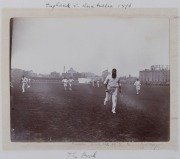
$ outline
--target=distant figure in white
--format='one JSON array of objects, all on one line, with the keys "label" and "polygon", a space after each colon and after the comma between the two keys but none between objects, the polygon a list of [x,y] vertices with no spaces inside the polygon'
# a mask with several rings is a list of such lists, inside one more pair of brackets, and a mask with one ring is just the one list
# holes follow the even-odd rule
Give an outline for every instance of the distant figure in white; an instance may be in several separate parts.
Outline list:
[{"label": "distant figure in white", "polygon": [[95,83],[94,78],[92,81],[92,85],[94,88]]},{"label": "distant figure in white", "polygon": [[100,81],[98,79],[97,81],[97,87],[101,86],[100,85]]},{"label": "distant figure in white", "polygon": [[69,90],[72,90],[72,84],[74,81],[72,77],[70,77],[69,81],[68,79],[69,86]]},{"label": "distant figure in white", "polygon": [[112,113],[116,113],[115,108],[116,110],[117,101],[118,89],[121,94],[121,87],[120,78],[117,77],[117,72],[115,68],[112,70],[112,74],[108,75],[105,80],[104,83],[106,91],[106,96],[104,101],[104,105],[106,105],[107,101],[110,101],[112,97]]},{"label": "distant figure in white", "polygon": [[62,80],[64,87],[65,90],[67,90],[68,81],[65,76],[63,80]]},{"label": "distant figure in white", "polygon": [[137,94],[139,94],[141,84],[139,80],[138,78],[134,84],[135,85]]},{"label": "distant figure in white", "polygon": [[26,92],[25,91],[25,86],[27,86],[27,88],[30,88],[30,85],[28,83],[28,78],[27,78],[24,76],[23,75],[21,79],[22,87],[22,93]]}]

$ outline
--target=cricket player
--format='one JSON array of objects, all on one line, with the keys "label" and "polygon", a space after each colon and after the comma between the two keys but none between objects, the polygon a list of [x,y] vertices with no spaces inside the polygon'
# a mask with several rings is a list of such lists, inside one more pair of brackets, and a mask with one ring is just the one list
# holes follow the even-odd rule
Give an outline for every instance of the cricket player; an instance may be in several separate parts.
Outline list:
[{"label": "cricket player", "polygon": [[27,88],[30,88],[30,85],[28,85],[28,78],[27,78],[24,76],[23,75],[21,79],[22,87],[22,93],[26,92],[25,91],[25,86],[27,86]]},{"label": "cricket player", "polygon": [[68,79],[69,86],[69,90],[72,90],[72,84],[74,81],[72,77],[70,77],[69,81]]},{"label": "cricket player", "polygon": [[63,80],[62,80],[64,87],[65,90],[67,90],[68,81],[66,77],[65,76]]},{"label": "cricket player", "polygon": [[98,79],[97,81],[97,87],[101,86],[100,85],[100,81]]},{"label": "cricket player", "polygon": [[94,88],[95,83],[94,78],[92,81],[92,85]]},{"label": "cricket player", "polygon": [[112,97],[112,113],[116,113],[115,108],[116,110],[117,100],[118,90],[121,94],[121,87],[120,78],[117,77],[117,72],[115,68],[113,69],[112,70],[112,74],[108,75],[105,80],[104,83],[106,91],[106,96],[104,101],[104,105],[106,105],[106,102],[111,100]]},{"label": "cricket player", "polygon": [[139,94],[141,84],[140,83],[139,79],[137,79],[134,84],[135,85],[137,94]]}]

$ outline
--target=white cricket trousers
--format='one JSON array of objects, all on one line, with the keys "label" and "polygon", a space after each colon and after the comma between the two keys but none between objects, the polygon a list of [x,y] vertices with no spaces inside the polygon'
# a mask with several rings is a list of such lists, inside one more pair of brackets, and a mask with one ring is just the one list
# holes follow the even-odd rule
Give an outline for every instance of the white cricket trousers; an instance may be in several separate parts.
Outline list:
[{"label": "white cricket trousers", "polygon": [[140,86],[136,86],[136,90],[137,94],[139,94],[140,88]]},{"label": "white cricket trousers", "polygon": [[67,85],[68,84],[64,83],[64,89],[67,90]]},{"label": "white cricket trousers", "polygon": [[22,83],[22,92],[25,92],[25,87],[26,83]]},{"label": "white cricket trousers", "polygon": [[72,84],[70,82],[69,85],[69,90],[72,90],[72,86],[71,88]]},{"label": "white cricket trousers", "polygon": [[112,96],[112,112],[115,112],[116,107],[117,103],[117,100],[118,88],[115,88],[114,90],[107,92],[106,93],[105,102],[110,101],[111,100],[111,96]]}]

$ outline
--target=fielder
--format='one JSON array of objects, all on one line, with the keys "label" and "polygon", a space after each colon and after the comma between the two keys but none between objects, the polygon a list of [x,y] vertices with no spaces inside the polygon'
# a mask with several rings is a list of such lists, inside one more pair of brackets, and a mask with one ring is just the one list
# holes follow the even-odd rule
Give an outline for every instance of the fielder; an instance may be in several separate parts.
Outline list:
[{"label": "fielder", "polygon": [[65,76],[63,80],[62,80],[64,87],[65,90],[67,90],[68,79],[67,81],[66,77]]},{"label": "fielder", "polygon": [[108,75],[105,80],[104,83],[106,91],[106,96],[104,101],[104,105],[106,105],[106,102],[111,100],[112,97],[112,113],[116,113],[115,108],[116,110],[117,101],[118,89],[121,94],[121,85],[120,80],[117,76],[116,69],[113,69],[112,72],[112,74]]},{"label": "fielder", "polygon": [[100,85],[100,81],[98,79],[97,81],[97,87],[101,86]]},{"label": "fielder", "polygon": [[23,75],[21,79],[22,87],[22,93],[26,92],[25,91],[25,86],[27,86],[27,88],[30,88],[30,85],[28,85],[28,79],[24,76]]},{"label": "fielder", "polygon": [[93,88],[95,86],[95,82],[93,78],[92,83]]},{"label": "fielder", "polygon": [[137,94],[139,94],[141,84],[139,80],[138,78],[134,84],[135,85]]},{"label": "fielder", "polygon": [[68,80],[69,86],[69,90],[72,90],[72,84],[74,81],[72,77]]}]

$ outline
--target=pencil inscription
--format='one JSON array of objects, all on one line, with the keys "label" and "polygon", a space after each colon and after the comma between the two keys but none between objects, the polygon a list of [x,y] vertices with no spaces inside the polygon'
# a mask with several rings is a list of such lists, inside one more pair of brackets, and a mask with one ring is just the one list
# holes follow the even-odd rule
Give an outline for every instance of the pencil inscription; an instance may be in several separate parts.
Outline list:
[{"label": "pencil inscription", "polygon": [[126,3],[118,4],[114,5],[110,3],[94,3],[96,4],[86,3],[81,4],[79,3],[71,3],[55,2],[57,3],[47,2],[49,3],[45,3],[45,7],[48,8],[54,8],[52,9],[57,8],[118,8],[127,9],[132,7],[132,3]]},{"label": "pencil inscription", "polygon": [[68,158],[77,159],[75,158],[80,159],[91,159],[96,158],[97,154],[97,151],[91,153],[89,152],[78,153],[76,152],[68,152]]}]

